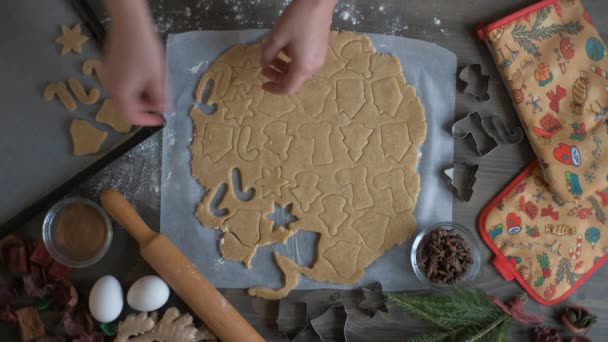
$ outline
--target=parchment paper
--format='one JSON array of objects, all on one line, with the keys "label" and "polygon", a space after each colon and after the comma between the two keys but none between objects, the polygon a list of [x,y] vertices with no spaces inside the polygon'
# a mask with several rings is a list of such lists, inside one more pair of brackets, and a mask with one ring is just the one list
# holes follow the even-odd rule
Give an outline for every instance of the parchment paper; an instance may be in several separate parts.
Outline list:
[{"label": "parchment paper", "polygon": [[[218,231],[203,228],[194,216],[195,207],[203,195],[203,190],[191,175],[189,146],[192,138],[192,124],[188,114],[194,102],[193,93],[198,80],[212,61],[235,43],[252,43],[264,34],[266,30],[243,30],[239,31],[203,31],[169,35],[167,43],[167,76],[174,99],[174,112],[166,115],[167,125],[164,129],[161,190],[161,229],[195,264],[215,286],[223,288],[245,288],[259,285],[281,287],[282,275],[271,256],[275,250],[295,260],[298,264],[307,265],[313,261],[315,250],[315,234],[301,231],[289,239],[285,245],[279,244],[259,248],[249,271],[241,264],[221,258],[218,248]],[[453,139],[444,128],[453,122],[454,114],[456,70],[456,56],[449,51],[430,43],[411,39],[374,34],[369,34],[377,50],[383,53],[391,53],[400,58],[407,83],[415,86],[425,108],[428,127],[427,138],[421,150],[422,154],[418,168],[422,177],[421,190],[415,214],[418,222],[417,231],[433,223],[452,220],[452,195],[441,178],[442,170],[453,163]],[[318,282],[302,277],[298,289],[336,288],[350,289],[381,280],[384,290],[402,290],[417,281],[409,264],[410,240],[388,251],[367,268],[365,275],[356,284],[344,285]]]}]

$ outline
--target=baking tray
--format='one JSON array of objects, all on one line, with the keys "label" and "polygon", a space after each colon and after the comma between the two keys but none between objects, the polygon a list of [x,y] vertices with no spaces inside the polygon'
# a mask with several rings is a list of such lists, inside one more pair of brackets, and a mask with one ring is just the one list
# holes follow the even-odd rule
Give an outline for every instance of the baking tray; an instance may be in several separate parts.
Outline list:
[{"label": "baking tray", "polygon": [[[69,113],[58,101],[46,102],[41,95],[46,83],[53,81],[64,81],[70,76],[78,78],[86,88],[98,86],[93,78],[82,75],[80,68],[85,59],[98,58],[106,31],[100,19],[99,2],[84,0],[57,0],[47,1],[25,0],[17,2],[0,2],[0,12],[12,14],[0,24],[0,45],[3,53],[0,59],[0,69],[4,83],[0,88],[0,101],[3,105],[3,121],[0,127],[0,188],[3,192],[0,198],[0,237],[18,229],[38,213],[70,192],[77,185],[155,133],[159,128],[139,128],[128,134],[119,134],[94,121],[94,116],[102,102],[89,106],[79,104],[76,113]],[[75,157],[71,155],[71,141],[68,131],[69,123],[72,118],[84,119],[109,133],[99,154],[93,156]],[[84,33],[93,40],[84,44],[82,53],[60,56],[59,47],[54,41],[61,33],[61,23],[71,26],[80,22]],[[107,94],[102,89],[102,100]]]}]

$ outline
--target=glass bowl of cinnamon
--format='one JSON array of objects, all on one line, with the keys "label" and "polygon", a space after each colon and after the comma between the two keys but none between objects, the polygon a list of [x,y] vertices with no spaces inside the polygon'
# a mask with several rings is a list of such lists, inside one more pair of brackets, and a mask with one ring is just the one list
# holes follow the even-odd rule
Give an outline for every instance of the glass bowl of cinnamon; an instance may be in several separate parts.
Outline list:
[{"label": "glass bowl of cinnamon", "polygon": [[111,221],[103,209],[96,203],[88,199],[77,197],[72,197],[63,200],[54,205],[48,212],[43,223],[43,241],[50,255],[61,264],[73,268],[82,268],[90,266],[96,263],[105,255],[111,244],[113,232]]}]

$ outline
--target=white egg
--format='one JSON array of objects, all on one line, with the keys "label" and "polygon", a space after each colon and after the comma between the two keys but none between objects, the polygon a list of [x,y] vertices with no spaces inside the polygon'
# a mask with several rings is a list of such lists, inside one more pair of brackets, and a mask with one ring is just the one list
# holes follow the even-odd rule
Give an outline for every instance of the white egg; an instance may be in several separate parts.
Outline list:
[{"label": "white egg", "polygon": [[157,310],[163,306],[168,300],[170,293],[169,287],[167,285],[164,280],[157,276],[151,275],[149,276],[145,276],[137,280],[129,289],[127,295],[127,302],[130,307],[138,311],[148,312]]},{"label": "white egg", "polygon": [[123,292],[120,284],[115,277],[107,275],[97,280],[90,292],[89,299],[89,309],[93,318],[102,323],[112,322],[117,319],[122,311],[124,303]]}]

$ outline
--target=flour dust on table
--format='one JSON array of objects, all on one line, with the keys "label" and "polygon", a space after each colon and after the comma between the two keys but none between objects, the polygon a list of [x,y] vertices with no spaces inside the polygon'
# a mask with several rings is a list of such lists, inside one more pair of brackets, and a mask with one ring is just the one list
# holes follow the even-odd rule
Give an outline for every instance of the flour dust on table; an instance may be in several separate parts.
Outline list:
[{"label": "flour dust on table", "polygon": [[[427,135],[424,109],[413,87],[406,84],[399,60],[395,56],[378,54],[367,36],[346,32],[331,32],[325,65],[293,95],[279,96],[262,91],[259,59],[260,45],[236,45],[221,55],[201,78],[195,92],[196,105],[189,112],[194,125],[191,152],[192,175],[208,191],[195,211],[197,218],[205,227],[222,227],[220,251],[225,258],[250,266],[258,247],[286,241],[300,229],[319,234],[316,259],[311,266],[302,266],[275,252],[275,259],[286,280],[282,288],[251,288],[249,294],[265,298],[282,298],[298,285],[300,274],[314,280],[344,284],[353,283],[363,275],[365,268],[389,249],[410,237],[415,227],[414,211],[420,188],[420,178],[416,170],[420,147]],[[288,211],[292,218],[290,223],[274,221],[276,208]],[[210,84],[209,96],[203,96]]]}]

